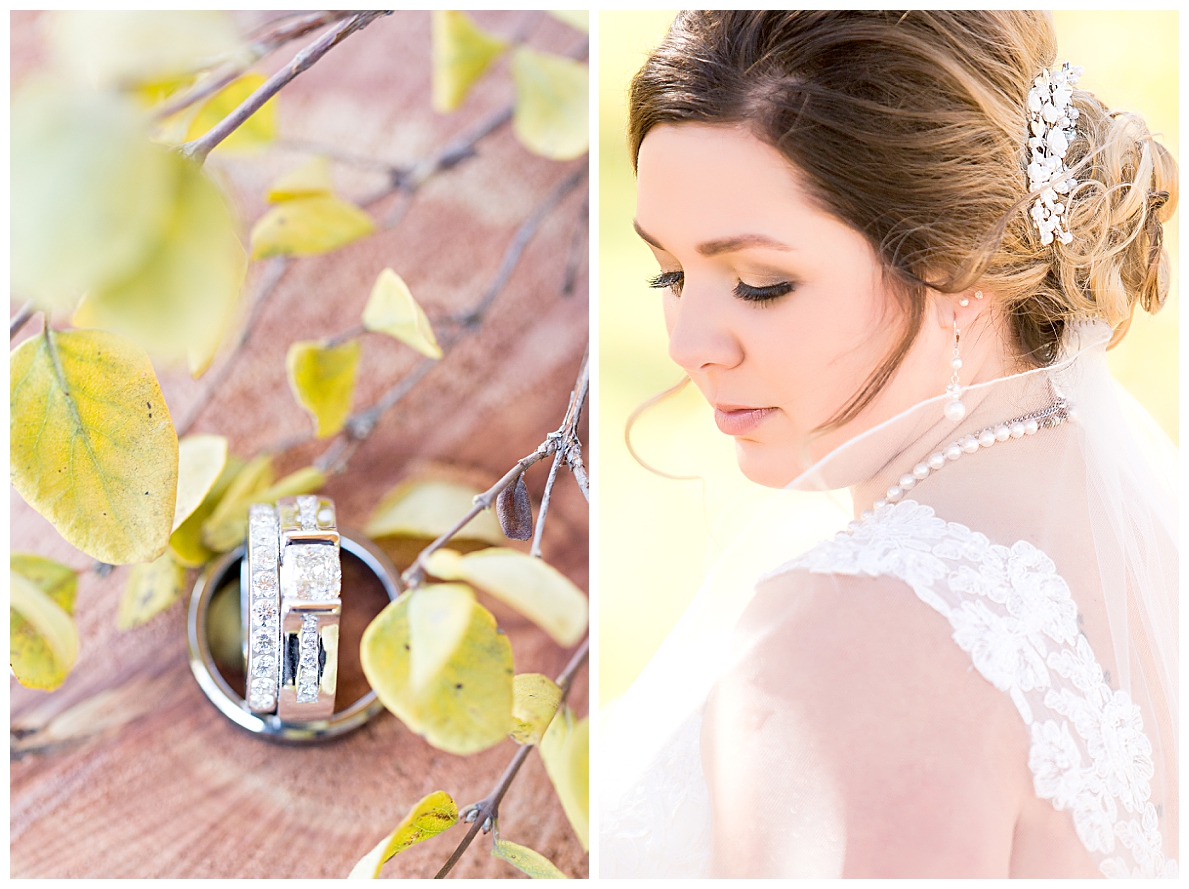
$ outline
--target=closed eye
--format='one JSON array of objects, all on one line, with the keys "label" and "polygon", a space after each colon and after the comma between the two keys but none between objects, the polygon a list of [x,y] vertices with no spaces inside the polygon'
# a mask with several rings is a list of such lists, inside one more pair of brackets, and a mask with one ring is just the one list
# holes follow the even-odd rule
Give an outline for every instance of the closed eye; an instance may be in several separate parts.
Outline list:
[{"label": "closed eye", "polygon": [[774,285],[758,287],[739,281],[734,289],[734,293],[737,297],[746,301],[763,303],[772,300],[787,294],[793,290],[794,286],[792,282],[782,282]]}]

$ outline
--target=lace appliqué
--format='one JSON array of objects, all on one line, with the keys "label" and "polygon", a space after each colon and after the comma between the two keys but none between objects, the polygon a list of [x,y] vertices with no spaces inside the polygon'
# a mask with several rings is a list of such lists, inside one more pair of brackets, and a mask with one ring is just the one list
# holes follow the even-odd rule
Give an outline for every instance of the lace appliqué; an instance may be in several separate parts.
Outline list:
[{"label": "lace appliqu\u00e9", "polygon": [[1057,810],[1071,810],[1078,835],[1107,877],[1177,877],[1177,862],[1165,857],[1149,783],[1154,773],[1151,742],[1144,733],[1140,711],[1125,691],[1110,689],[1085,637],[1078,632],[1076,605],[1049,557],[1024,540],[1009,547],[991,543],[986,536],[938,518],[930,507],[907,500],[877,508],[873,516],[774,571],[773,575],[800,568],[811,572],[895,577],[907,583],[921,600],[949,619],[954,639],[986,679],[1009,695],[1031,732],[1029,764],[1038,797],[1049,799]]}]

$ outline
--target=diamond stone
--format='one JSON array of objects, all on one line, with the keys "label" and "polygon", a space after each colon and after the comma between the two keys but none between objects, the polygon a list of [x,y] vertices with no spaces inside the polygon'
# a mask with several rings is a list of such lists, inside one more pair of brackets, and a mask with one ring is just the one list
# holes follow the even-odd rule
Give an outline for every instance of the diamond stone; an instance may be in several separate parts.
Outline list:
[{"label": "diamond stone", "polygon": [[288,595],[307,600],[324,600],[338,598],[342,579],[337,546],[325,544],[292,544],[285,548],[282,570]]}]

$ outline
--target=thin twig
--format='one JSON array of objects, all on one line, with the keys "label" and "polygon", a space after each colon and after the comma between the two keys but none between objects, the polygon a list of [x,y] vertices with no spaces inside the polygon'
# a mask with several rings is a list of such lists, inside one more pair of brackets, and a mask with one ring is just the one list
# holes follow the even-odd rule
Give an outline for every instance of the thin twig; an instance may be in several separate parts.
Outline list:
[{"label": "thin twig", "polygon": [[31,318],[35,310],[31,301],[27,301],[10,320],[10,343],[23,327]]},{"label": "thin twig", "polygon": [[154,116],[159,120],[165,119],[214,94],[235,80],[254,64],[286,43],[304,36],[314,30],[350,15],[348,11],[324,11],[311,14],[302,12],[300,18],[293,22],[294,15],[290,14],[268,23],[264,27],[273,30],[265,30],[247,44],[239,58],[224,63],[206,77],[181,93],[165,102],[154,111]]},{"label": "thin twig", "polygon": [[391,11],[365,11],[354,15],[329,31],[296,55],[290,63],[271,77],[217,125],[198,139],[179,146],[182,153],[201,165],[211,150],[229,136],[266,102],[297,76],[306,70],[352,33],[366,27],[378,17],[388,15]]},{"label": "thin twig", "polygon": [[[477,303],[459,319],[460,327],[458,332],[441,340],[440,345],[444,356],[463,338],[477,329],[491,305],[507,283],[527,245],[552,210],[575,188],[583,181],[588,169],[582,166],[553,189],[519,228],[506,249],[497,273]],[[340,435],[349,439],[348,446],[336,446],[333,460],[328,459],[329,449],[313,464],[324,471],[340,471],[359,445],[370,436],[380,418],[397,404],[441,359],[424,358],[370,406],[348,418]],[[314,440],[312,434],[308,433],[300,437],[293,436],[271,449],[277,452]]]},{"label": "thin twig", "polygon": [[550,503],[552,490],[556,480],[558,469],[564,458],[564,450],[559,448],[555,454],[546,483],[540,507],[530,550],[530,555],[537,558],[541,558],[541,544],[545,522]]},{"label": "thin twig", "polygon": [[367,328],[362,324],[360,324],[332,336],[323,341],[324,348],[331,348],[367,333]]},{"label": "thin twig", "polygon": [[[498,814],[499,805],[523,763],[533,748],[532,746],[522,746],[518,750],[492,791],[482,800],[463,809],[459,814],[472,824],[469,831],[434,878],[444,878],[456,864],[481,829],[486,833],[493,826]],[[561,713],[576,674],[586,660],[589,652],[589,635],[583,641],[556,682],[561,692],[554,718]]]},{"label": "thin twig", "polygon": [[291,259],[284,257],[278,257],[271,262],[262,275],[260,286],[248,318],[235,345],[219,367],[211,376],[201,395],[190,407],[184,421],[176,427],[178,437],[184,436],[197,420],[220,388],[226,381],[252,335],[267,301],[273,294],[291,265]]},{"label": "thin twig", "polygon": [[553,443],[556,439],[551,436],[535,450],[520,460],[498,481],[488,489],[474,498],[472,508],[447,531],[420,552],[416,560],[401,576],[406,590],[422,584],[426,574],[426,561],[431,554],[444,546],[470,521],[482,511],[491,507],[499,493],[515,483],[522,473],[537,462],[553,453]]}]

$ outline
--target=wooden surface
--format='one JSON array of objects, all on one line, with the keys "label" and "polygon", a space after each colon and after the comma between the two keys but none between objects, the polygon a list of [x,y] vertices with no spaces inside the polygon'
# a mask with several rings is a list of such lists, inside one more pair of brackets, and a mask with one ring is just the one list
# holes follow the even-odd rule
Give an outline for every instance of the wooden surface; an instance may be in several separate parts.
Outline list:
[{"label": "wooden surface", "polygon": [[[445,789],[462,806],[487,793],[516,749],[510,740],[473,757],[457,757],[431,748],[387,712],[345,739],[306,749],[271,745],[235,728],[208,703],[190,673],[186,651],[184,601],[133,632],[116,631],[116,609],[129,569],[98,578],[89,559],[65,543],[49,524],[11,493],[11,548],[56,559],[81,570],[76,613],[82,642],[78,664],[62,688],[49,695],[11,683],[10,714],[16,740],[11,764],[10,852],[13,877],[342,877],[427,792]],[[425,185],[400,225],[328,255],[296,260],[262,313],[256,332],[222,387],[191,431],[228,435],[233,452],[246,456],[311,427],[289,392],[283,366],[291,341],[334,334],[356,325],[375,276],[387,265],[400,272],[433,318],[464,309],[480,297],[514,231],[546,193],[587,159],[558,164],[529,155],[506,126],[478,145],[479,154]],[[391,412],[324,491],[336,501],[340,523],[359,528],[385,491],[428,460],[462,466],[490,483],[558,426],[587,340],[586,261],[572,296],[560,294],[566,256],[584,205],[585,184],[567,198],[535,237],[478,334],[462,342]],[[507,61],[500,61],[455,115],[436,115],[429,109],[429,15],[398,12],[355,35],[285,89],[280,98],[281,135],[397,163],[414,162],[512,99]],[[588,861],[562,812],[538,757],[533,753],[501,807],[501,835],[544,853],[570,876],[586,876]],[[585,589],[587,585],[587,505],[564,470],[555,489],[544,541],[544,557]],[[280,147],[249,157],[210,158],[236,198],[245,230],[264,210],[262,194],[272,178],[303,161],[304,153]],[[484,599],[511,640],[518,670],[558,674],[570,656],[515,612]],[[366,336],[355,405],[368,405],[413,366],[418,357],[394,341]],[[11,14],[13,88],[46,63],[36,14]],[[384,876],[431,876],[462,837],[457,828],[390,861]],[[206,383],[162,368],[162,384],[175,422],[186,415]],[[453,874],[512,878],[520,873],[490,856],[490,839],[479,837]],[[535,47],[562,53],[582,43],[581,35],[542,15],[528,42]],[[359,200],[383,183],[380,175],[335,165],[335,185],[343,196]],[[532,13],[478,13],[475,18],[494,32],[509,35]],[[308,464],[327,446],[324,441],[299,447],[279,459],[282,473]],[[570,700],[581,716],[587,709],[587,673],[581,671]],[[542,462],[526,479],[538,503],[548,467]],[[300,43],[276,54],[261,67],[270,72],[287,61]],[[250,294],[261,269],[252,267],[245,292]],[[380,219],[392,202],[370,208]]]}]

